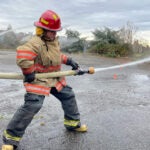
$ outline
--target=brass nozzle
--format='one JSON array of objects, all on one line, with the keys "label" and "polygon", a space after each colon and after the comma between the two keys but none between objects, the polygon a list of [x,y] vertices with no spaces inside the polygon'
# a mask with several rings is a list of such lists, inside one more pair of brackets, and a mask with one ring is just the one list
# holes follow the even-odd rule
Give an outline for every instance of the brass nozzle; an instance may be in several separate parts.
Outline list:
[{"label": "brass nozzle", "polygon": [[88,73],[90,74],[94,74],[95,72],[95,71],[94,67],[89,67]]}]

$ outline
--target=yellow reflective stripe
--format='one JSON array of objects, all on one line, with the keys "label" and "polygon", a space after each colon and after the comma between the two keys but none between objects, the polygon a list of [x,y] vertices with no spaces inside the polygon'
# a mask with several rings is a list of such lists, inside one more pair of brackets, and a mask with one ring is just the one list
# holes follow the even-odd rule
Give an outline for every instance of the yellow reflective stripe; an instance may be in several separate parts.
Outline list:
[{"label": "yellow reflective stripe", "polygon": [[4,134],[4,136],[8,139],[10,139],[16,141],[20,141],[22,139],[19,137],[15,137],[10,135],[10,133],[9,135],[5,129]]},{"label": "yellow reflective stripe", "polygon": [[45,24],[48,25],[50,23],[47,21],[43,18],[42,17],[40,21]]},{"label": "yellow reflective stripe", "polygon": [[54,20],[56,21],[58,18],[59,17],[55,14],[52,15]]},{"label": "yellow reflective stripe", "polygon": [[71,127],[76,127],[79,123],[81,121],[70,120],[66,120],[65,118],[64,123],[64,125],[73,126]]}]

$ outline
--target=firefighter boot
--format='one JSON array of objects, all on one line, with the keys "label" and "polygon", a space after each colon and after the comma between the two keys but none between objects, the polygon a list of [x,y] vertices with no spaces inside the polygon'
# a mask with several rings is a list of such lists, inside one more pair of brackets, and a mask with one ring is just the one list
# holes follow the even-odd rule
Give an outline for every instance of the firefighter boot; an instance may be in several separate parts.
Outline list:
[{"label": "firefighter boot", "polygon": [[79,132],[87,132],[87,128],[88,129],[86,125],[84,124],[82,125],[81,126],[74,129],[72,130]]},{"label": "firefighter boot", "polygon": [[2,145],[2,150],[14,150],[14,147],[11,145]]},{"label": "firefighter boot", "polygon": [[80,121],[78,120],[71,120],[65,119],[64,122],[64,124],[67,130],[72,131],[82,132],[86,132],[87,130],[87,126],[85,125],[81,125]]},{"label": "firefighter boot", "polygon": [[2,148],[1,150],[22,150],[17,146],[8,144],[4,144],[3,143]]}]

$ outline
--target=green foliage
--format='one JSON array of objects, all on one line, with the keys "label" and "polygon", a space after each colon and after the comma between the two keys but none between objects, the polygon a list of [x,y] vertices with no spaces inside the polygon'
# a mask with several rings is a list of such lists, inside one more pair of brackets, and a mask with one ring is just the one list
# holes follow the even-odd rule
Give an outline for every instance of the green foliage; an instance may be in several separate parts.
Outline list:
[{"label": "green foliage", "polygon": [[96,29],[93,33],[94,35],[94,39],[91,43],[91,47],[89,48],[89,52],[96,53],[110,57],[117,57],[128,56],[131,50],[131,45],[128,43],[124,43],[122,40],[119,36],[117,31],[113,31],[108,28],[103,29],[105,30],[100,30]]},{"label": "green foliage", "polygon": [[96,41],[98,41],[104,43],[117,44],[119,42],[119,38],[117,34],[117,31],[113,31],[108,28],[104,28],[104,30],[99,30],[97,29],[93,32],[92,32]]},{"label": "green foliage", "polygon": [[66,30],[66,33],[64,34],[66,34],[68,39],[71,38],[75,38],[79,39],[80,33],[77,31],[70,30]]},{"label": "green foliage", "polygon": [[66,30],[66,33],[68,41],[72,41],[70,45],[65,47],[62,49],[63,51],[71,53],[72,52],[80,52],[78,51],[83,52],[84,48],[84,45],[85,39],[83,39],[79,37],[80,35],[81,34],[77,31],[70,30]]},{"label": "green foliage", "polygon": [[89,49],[89,52],[95,53],[99,53],[98,54],[110,57],[124,57],[129,55],[131,51],[131,48],[129,44],[111,44],[107,43],[109,44],[99,43],[93,46]]},{"label": "green foliage", "polygon": [[130,51],[130,49],[129,44],[110,44],[109,43],[108,48],[106,52],[106,56],[113,57],[119,57],[122,56],[120,57],[128,56]]},{"label": "green foliage", "polygon": [[74,42],[70,45],[62,49],[63,51],[71,53],[74,52],[80,52],[78,51],[83,52],[83,45],[82,40],[79,39],[78,41]]}]

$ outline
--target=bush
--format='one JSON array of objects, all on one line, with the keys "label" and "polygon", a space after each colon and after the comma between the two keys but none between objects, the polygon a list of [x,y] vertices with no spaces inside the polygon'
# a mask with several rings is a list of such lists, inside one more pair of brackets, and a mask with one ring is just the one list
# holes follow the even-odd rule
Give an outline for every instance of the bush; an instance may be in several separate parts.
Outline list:
[{"label": "bush", "polygon": [[123,57],[128,56],[131,50],[130,45],[128,44],[107,44],[99,43],[96,45],[92,46],[89,50],[89,52],[96,53],[101,54],[99,55],[104,55],[110,57]]}]

